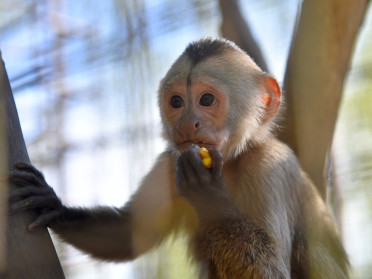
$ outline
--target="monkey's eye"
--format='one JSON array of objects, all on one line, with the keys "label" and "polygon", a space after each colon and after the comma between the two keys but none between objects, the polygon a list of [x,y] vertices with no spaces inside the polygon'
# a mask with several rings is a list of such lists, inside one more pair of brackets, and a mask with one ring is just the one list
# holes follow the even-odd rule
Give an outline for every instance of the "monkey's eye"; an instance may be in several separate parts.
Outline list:
[{"label": "monkey's eye", "polygon": [[179,96],[177,95],[175,95],[171,97],[170,103],[173,108],[178,108],[182,107],[184,103],[183,99]]},{"label": "monkey's eye", "polygon": [[206,94],[203,94],[200,100],[200,105],[205,106],[210,106],[215,104],[216,100],[216,99],[213,94],[208,93],[204,93]]}]

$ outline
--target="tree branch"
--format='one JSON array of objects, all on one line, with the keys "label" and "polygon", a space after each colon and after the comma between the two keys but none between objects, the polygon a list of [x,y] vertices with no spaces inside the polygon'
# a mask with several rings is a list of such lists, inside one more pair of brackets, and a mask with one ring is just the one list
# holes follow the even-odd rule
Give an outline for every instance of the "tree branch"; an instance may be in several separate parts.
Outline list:
[{"label": "tree branch", "polygon": [[[1,278],[46,278],[64,278],[63,272],[50,237],[46,228],[40,229],[31,233],[27,231],[27,227],[35,217],[32,213],[25,212],[9,216],[8,221],[7,236],[0,235],[0,238],[7,238],[7,262],[6,271]],[[8,147],[8,161],[11,170],[16,162],[29,162],[29,158],[27,152],[21,129],[15,104],[5,67],[1,57],[0,51],[0,91],[1,95],[0,110],[2,121],[6,127],[6,131]],[[11,184],[10,187],[15,187]]]},{"label": "tree branch", "polygon": [[326,155],[331,145],[345,76],[348,69],[356,36],[360,28],[369,0],[347,0],[343,1],[335,0],[324,1],[320,0],[303,0],[301,15],[293,39],[284,82],[284,91],[286,95],[287,108],[286,117],[280,137],[284,142],[288,143],[298,156],[302,166],[309,174],[325,199],[326,191],[323,175]]},{"label": "tree branch", "polygon": [[224,37],[230,40],[235,42],[238,46],[247,52],[261,69],[266,72],[268,71],[267,65],[260,49],[252,34],[252,33],[247,23],[243,17],[239,8],[238,1],[234,0],[219,0],[220,9],[222,13],[222,17],[223,19],[221,27],[221,32]]}]

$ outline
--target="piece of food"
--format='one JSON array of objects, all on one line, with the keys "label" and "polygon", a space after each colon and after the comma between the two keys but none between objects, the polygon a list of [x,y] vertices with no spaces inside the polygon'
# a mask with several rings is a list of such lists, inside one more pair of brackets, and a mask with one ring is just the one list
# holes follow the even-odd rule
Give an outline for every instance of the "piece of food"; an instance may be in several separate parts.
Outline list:
[{"label": "piece of food", "polygon": [[210,156],[209,151],[204,147],[202,147],[200,151],[200,155],[202,160],[203,165],[207,168],[210,168],[212,164],[212,160]]}]

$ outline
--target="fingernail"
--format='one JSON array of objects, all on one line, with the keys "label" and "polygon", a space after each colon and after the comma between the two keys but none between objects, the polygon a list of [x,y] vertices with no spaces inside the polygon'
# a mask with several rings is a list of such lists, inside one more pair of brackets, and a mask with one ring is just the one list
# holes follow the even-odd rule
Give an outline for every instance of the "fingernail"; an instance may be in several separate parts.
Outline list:
[{"label": "fingernail", "polygon": [[34,224],[30,224],[28,227],[28,230],[31,231],[35,230],[35,228],[36,228]]}]

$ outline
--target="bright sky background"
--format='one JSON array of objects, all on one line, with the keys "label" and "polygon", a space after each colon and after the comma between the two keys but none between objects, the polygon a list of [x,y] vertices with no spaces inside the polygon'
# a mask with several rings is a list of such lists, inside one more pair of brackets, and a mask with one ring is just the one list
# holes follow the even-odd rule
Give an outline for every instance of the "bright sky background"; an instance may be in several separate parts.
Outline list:
[{"label": "bright sky background", "polygon": [[[45,17],[33,22],[29,13],[23,19],[27,24],[21,23],[0,33],[0,48],[14,89],[21,82],[15,78],[26,69],[39,64],[51,65],[48,57],[35,53],[34,49],[47,52],[54,44],[53,23],[47,15],[56,15],[69,22],[69,27],[78,32],[66,41],[66,46],[63,51],[68,59],[64,79],[70,92],[83,92],[68,101],[63,122],[63,136],[69,144],[78,147],[67,152],[61,169],[38,160],[36,155],[52,152],[59,143],[53,134],[40,145],[35,145],[34,141],[46,125],[53,125],[55,118],[47,119],[41,111],[45,112],[55,100],[56,76],[47,75],[47,84],[33,86],[14,91],[23,131],[31,157],[44,172],[48,181],[67,204],[82,205],[106,204],[121,206],[135,190],[165,145],[160,136],[160,120],[157,108],[156,94],[158,83],[172,63],[182,52],[189,42],[204,36],[217,36],[220,23],[217,2],[210,1],[206,6],[209,11],[208,18],[201,24],[193,13],[188,12],[189,1],[173,1],[180,12],[179,22],[172,22],[176,27],[172,28],[163,16],[162,6],[170,1],[164,0],[147,0],[145,14],[148,24],[146,31],[149,52],[145,55],[140,42],[132,44],[131,56],[127,57],[125,48],[119,55],[115,46],[125,34],[124,21],[112,21],[113,1],[83,1],[65,0],[61,9],[56,6],[57,1],[49,1],[47,6],[39,5],[39,13]],[[263,0],[241,1],[241,8],[263,50],[272,74],[281,82],[284,75],[286,61],[297,10],[300,6],[298,0]],[[73,256],[67,259],[69,278],[120,278],[130,278],[132,264],[119,265],[98,263],[74,251],[70,252]],[[359,199],[346,204],[345,220],[353,225],[349,228],[345,226],[345,234],[353,262],[371,261],[372,252],[362,254],[353,248],[365,245],[354,236],[366,218],[350,203],[360,203]],[[20,12],[29,1],[10,0],[0,4],[0,16]],[[125,133],[143,126],[152,137],[146,138],[142,132]],[[88,47],[82,37],[92,34],[95,39]],[[88,64],[86,59],[97,54],[104,54],[93,63]],[[102,140],[102,146],[91,143],[92,138]],[[371,27],[371,11],[364,26]],[[372,234],[370,227],[366,226],[366,234]],[[138,60],[143,62],[142,67],[136,68]],[[356,52],[366,37],[359,42]],[[149,65],[145,64],[146,58],[151,61]],[[115,38],[107,44],[110,37]],[[47,66],[43,71],[50,71]]]}]

